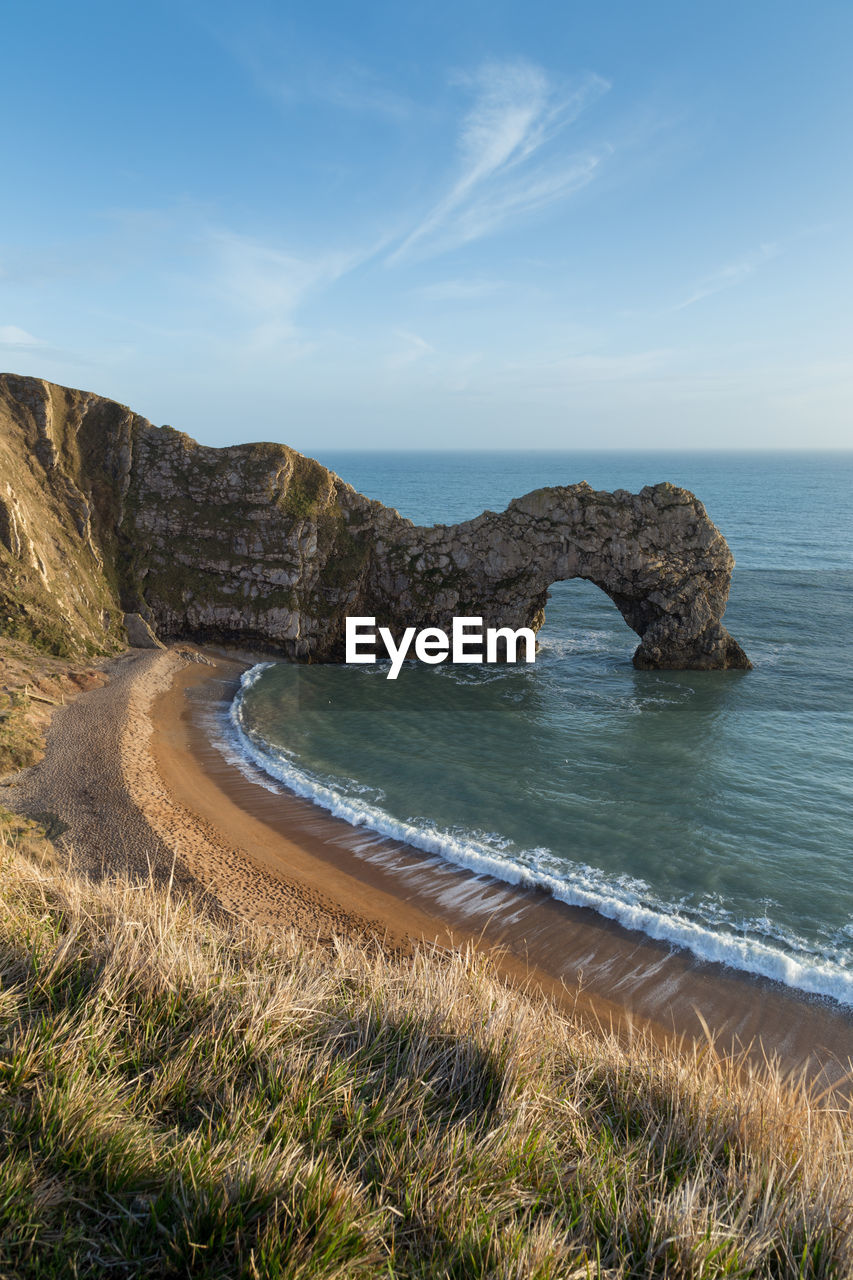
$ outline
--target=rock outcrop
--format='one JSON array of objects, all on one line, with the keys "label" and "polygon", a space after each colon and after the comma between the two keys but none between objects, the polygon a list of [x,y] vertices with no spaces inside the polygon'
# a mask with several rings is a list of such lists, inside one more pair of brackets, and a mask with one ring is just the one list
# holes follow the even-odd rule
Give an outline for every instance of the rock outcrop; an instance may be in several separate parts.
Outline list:
[{"label": "rock outcrop", "polygon": [[166,648],[158,638],[147,621],[139,613],[126,613],[123,620],[129,645],[134,648],[151,649],[161,649]]},{"label": "rock outcrop", "polygon": [[65,635],[71,648],[108,649],[123,640],[122,616],[133,613],[163,637],[187,637],[266,647],[298,661],[342,661],[346,615],[371,615],[398,634],[407,626],[449,626],[453,615],[482,616],[485,626],[541,627],[549,585],[574,576],[590,580],[606,592],[641,639],[633,663],[641,668],[747,668],[746,656],[722,625],[734,561],[726,543],[695,496],[664,482],[635,494],[595,492],[586,483],[542,489],[511,502],[507,509],[452,526],[417,527],[395,511],[365,497],[318,463],[282,445],[263,443],[213,450],[168,427],[158,428],[113,401],[30,378],[2,375],[0,390],[0,630]]}]

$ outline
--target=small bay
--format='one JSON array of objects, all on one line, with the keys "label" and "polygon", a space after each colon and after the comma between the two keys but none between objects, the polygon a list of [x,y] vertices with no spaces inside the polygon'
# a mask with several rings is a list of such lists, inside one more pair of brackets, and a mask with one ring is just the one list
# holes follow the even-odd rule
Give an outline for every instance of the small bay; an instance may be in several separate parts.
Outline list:
[{"label": "small bay", "polygon": [[322,453],[318,459],[363,492],[397,508],[417,524],[456,523],[543,485],[587,481],[597,489],[632,489],[666,479],[695,491],[729,542],[737,562],[725,624],[754,662],[753,672],[635,672],[630,660],[638,641],[607,596],[585,581],[554,584],[535,665],[514,667],[404,666],[397,681],[386,681],[387,664],[362,667],[262,665],[250,673],[232,708],[232,732],[238,748],[271,776],[346,818],[509,881],[544,884],[552,893],[714,959],[853,1005],[853,879],[850,875],[853,804],[853,453],[419,453]]}]

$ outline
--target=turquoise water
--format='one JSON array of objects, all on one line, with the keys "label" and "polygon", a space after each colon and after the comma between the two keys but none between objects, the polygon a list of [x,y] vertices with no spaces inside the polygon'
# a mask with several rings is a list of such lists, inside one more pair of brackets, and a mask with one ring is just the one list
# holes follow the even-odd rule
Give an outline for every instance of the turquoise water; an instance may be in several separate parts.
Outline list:
[{"label": "turquoise water", "polygon": [[544,484],[588,482],[598,489],[636,488],[666,479],[694,490],[729,541],[737,561],[726,625],[755,662],[752,673],[636,673],[630,662],[637,640],[608,598],[587,582],[555,583],[534,666],[426,667],[407,662],[395,683],[385,679],[386,666],[308,668],[266,663],[248,673],[230,716],[238,751],[279,781],[358,825],[365,825],[510,882],[541,883],[562,900],[594,907],[606,915],[714,959],[853,1005],[853,879],[850,868],[853,797],[853,454],[775,455],[564,453],[504,454],[329,453],[319,459],[364,492],[396,507],[417,523],[456,522]]}]

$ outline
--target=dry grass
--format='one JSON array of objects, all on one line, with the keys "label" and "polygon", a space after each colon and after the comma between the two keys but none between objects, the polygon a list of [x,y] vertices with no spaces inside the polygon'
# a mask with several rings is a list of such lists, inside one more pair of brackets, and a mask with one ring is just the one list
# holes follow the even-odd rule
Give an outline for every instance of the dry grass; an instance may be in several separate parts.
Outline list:
[{"label": "dry grass", "polygon": [[125,881],[92,885],[44,859],[42,845],[5,824],[0,858],[0,1276],[469,1277],[841,1277],[853,1275],[853,1184],[850,1118],[787,1089],[769,1071],[736,1071],[707,1051],[679,1055],[639,1041],[628,1048],[500,985],[481,956],[420,953],[408,964],[342,942],[333,955],[294,936],[274,940],[245,926],[208,919],[185,900]]},{"label": "dry grass", "polygon": [[31,721],[29,714],[31,701],[21,690],[10,693],[0,692],[0,777],[31,766],[42,755],[42,737],[38,726]]}]

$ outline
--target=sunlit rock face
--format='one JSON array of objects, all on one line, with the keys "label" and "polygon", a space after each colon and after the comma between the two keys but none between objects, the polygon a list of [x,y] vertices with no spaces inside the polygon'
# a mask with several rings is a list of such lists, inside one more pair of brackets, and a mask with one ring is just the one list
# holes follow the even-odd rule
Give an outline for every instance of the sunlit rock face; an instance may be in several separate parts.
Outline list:
[{"label": "sunlit rock face", "polygon": [[426,528],[402,527],[393,545],[381,544],[370,572],[364,603],[398,627],[427,620],[445,628],[453,614],[482,615],[486,626],[542,627],[548,587],[555,581],[581,577],[604,589],[641,640],[633,661],[639,668],[745,669],[750,665],[744,653],[722,625],[734,560],[724,539],[693,494],[665,483],[643,489],[639,494],[598,492],[583,483],[538,490],[514,501],[500,514],[488,512],[464,524]]},{"label": "sunlit rock face", "polygon": [[453,616],[480,616],[485,627],[542,627],[548,588],[554,581],[582,577],[604,589],[641,640],[633,661],[640,668],[746,669],[750,662],[722,624],[734,561],[727,545],[695,496],[664,482],[635,494],[596,492],[584,483],[538,490],[511,502],[507,509],[452,526],[416,527],[396,511],[365,497],[318,463],[281,444],[261,443],[211,450],[169,427],[157,427],[113,401],[31,378],[3,375],[0,384],[0,611],[12,608],[16,626],[63,626],[77,647],[109,648],[122,639],[123,614],[138,614],[162,637],[189,637],[271,649],[297,661],[343,661],[346,616],[371,616],[394,632],[434,625],[449,631]]}]

